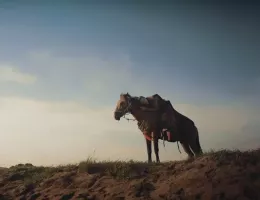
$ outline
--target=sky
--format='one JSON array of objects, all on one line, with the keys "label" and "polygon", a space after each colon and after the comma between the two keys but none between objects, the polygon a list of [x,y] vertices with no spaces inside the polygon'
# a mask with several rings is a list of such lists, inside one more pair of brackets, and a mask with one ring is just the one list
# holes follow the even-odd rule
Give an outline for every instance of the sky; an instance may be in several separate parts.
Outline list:
[{"label": "sky", "polygon": [[[157,93],[166,99],[170,100],[174,108],[194,121],[199,130],[201,145],[204,150],[228,148],[244,150],[258,148],[260,143],[260,66],[260,48],[259,5],[255,4],[177,3],[164,2],[158,3],[139,1],[127,1],[109,4],[101,1],[88,1],[88,3],[78,0],[72,1],[26,1],[22,3],[15,1],[0,1],[0,133],[0,166],[8,166],[27,162],[37,165],[55,165],[81,162],[91,155],[102,160],[132,159],[145,161],[147,157],[145,141],[135,122],[123,120],[115,121],[112,115],[121,92],[128,92],[134,96],[149,96]],[[182,149],[180,154],[175,143],[166,143],[165,149],[160,141],[160,161],[186,159],[186,155]]]}]

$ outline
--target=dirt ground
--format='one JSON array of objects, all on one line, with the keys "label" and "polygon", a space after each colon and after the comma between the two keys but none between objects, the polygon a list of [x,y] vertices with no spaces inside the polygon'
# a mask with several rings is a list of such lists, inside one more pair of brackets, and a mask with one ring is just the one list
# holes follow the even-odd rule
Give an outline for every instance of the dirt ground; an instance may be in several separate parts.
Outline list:
[{"label": "dirt ground", "polygon": [[78,199],[85,200],[132,200],[130,199],[177,200],[193,199],[200,200],[222,200],[226,199],[233,200],[260,200],[260,149],[257,150],[244,152],[236,151],[229,151],[225,150],[216,152],[207,153],[200,157],[193,160],[186,160],[182,161],[157,164],[149,164],[131,161],[127,162],[100,162],[90,159],[77,165],[71,165],[55,167],[37,167],[30,164],[21,164],[7,168],[0,168],[0,200],[14,199],[43,200],[43,199],[58,200]]}]

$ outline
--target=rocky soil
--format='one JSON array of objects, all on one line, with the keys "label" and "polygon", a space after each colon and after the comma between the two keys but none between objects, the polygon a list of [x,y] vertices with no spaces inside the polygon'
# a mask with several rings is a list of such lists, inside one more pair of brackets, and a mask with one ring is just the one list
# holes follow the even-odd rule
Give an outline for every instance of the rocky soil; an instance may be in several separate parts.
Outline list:
[{"label": "rocky soil", "polygon": [[0,168],[0,200],[26,199],[31,200],[68,200],[72,199],[91,200],[132,200],[136,199],[171,200],[183,200],[187,199],[200,200],[223,200],[227,199],[232,200],[260,200],[260,149],[257,150],[244,152],[236,151],[229,151],[225,150],[216,152],[207,153],[200,157],[193,160],[186,160],[182,161],[157,164],[152,164],[140,163],[132,161],[128,162],[97,162],[90,159],[77,165],[71,165],[55,167],[38,167],[31,164],[21,164],[7,168]]}]

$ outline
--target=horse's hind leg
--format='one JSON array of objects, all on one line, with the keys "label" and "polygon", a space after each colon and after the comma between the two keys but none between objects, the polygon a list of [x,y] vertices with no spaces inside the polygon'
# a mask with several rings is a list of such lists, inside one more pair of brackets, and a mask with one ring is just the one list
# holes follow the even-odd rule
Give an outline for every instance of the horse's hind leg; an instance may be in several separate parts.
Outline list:
[{"label": "horse's hind leg", "polygon": [[190,147],[194,153],[196,157],[202,154],[202,151],[199,140],[198,132],[196,129],[191,132],[192,134],[193,132],[191,139],[190,137],[189,143]]},{"label": "horse's hind leg", "polygon": [[196,140],[190,141],[190,146],[196,157],[202,154],[202,152],[199,142],[197,138],[194,139]]},{"label": "horse's hind leg", "polygon": [[193,152],[192,152],[188,143],[186,142],[180,142],[184,150],[188,155],[189,158],[193,158],[194,156]]}]

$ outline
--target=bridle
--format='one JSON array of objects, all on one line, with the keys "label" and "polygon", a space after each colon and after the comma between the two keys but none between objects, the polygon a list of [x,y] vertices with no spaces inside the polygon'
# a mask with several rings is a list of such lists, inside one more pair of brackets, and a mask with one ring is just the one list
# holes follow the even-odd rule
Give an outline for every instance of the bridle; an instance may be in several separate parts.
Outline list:
[{"label": "bridle", "polygon": [[129,121],[129,120],[136,121],[136,119],[132,119],[125,117],[126,115],[131,114],[132,104],[132,100],[131,96],[127,95],[124,96],[127,101],[127,106],[123,109],[119,109],[115,112],[118,113],[125,113],[121,116],[124,118]]}]

